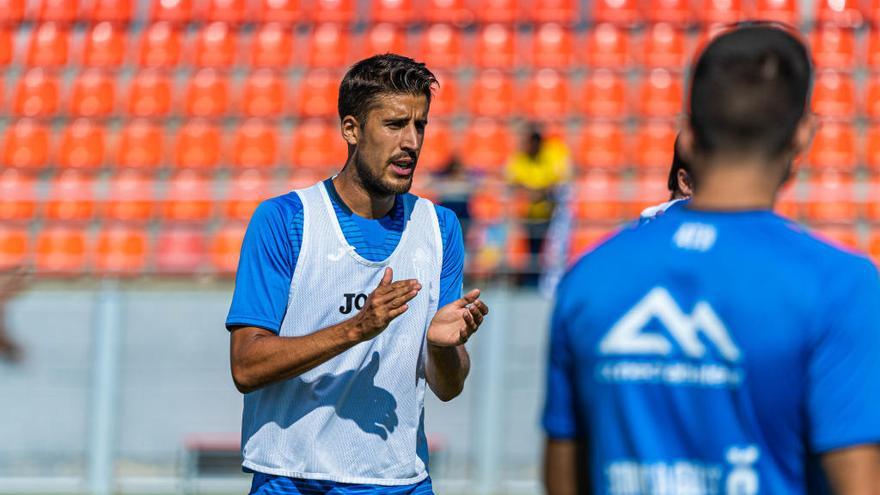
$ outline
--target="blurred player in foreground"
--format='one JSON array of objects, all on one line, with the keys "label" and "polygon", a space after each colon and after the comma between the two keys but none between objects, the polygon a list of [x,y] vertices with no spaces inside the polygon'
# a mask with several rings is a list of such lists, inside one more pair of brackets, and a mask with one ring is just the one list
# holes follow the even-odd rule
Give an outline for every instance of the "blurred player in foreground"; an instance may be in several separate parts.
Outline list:
[{"label": "blurred player in foreground", "polygon": [[812,71],[808,51],[789,31],[768,24],[745,25],[717,36],[702,53],[692,71],[689,120],[680,137],[680,152],[692,167],[695,189],[692,201],[639,228],[626,229],[580,259],[559,285],[551,330],[547,397],[543,420],[546,432],[545,481],[549,495],[586,493],[624,495],[655,494],[801,494],[814,491],[812,480],[821,466],[835,494],[880,494],[880,277],[869,259],[832,247],[772,211],[777,193],[787,177],[793,158],[807,149],[816,125],[808,111]]},{"label": "blurred player in foreground", "polygon": [[347,72],[340,86],[338,103],[342,137],[348,144],[348,158],[341,172],[333,178],[264,202],[254,214],[243,242],[234,297],[226,323],[231,332],[231,367],[235,384],[244,395],[242,447],[244,469],[254,473],[251,494],[432,494],[428,472],[423,406],[426,383],[441,400],[450,400],[460,394],[471,363],[464,344],[477,329],[488,311],[476,289],[461,297],[463,246],[459,222],[451,212],[409,193],[423,141],[435,77],[423,64],[390,53],[360,61]]},{"label": "blurred player in foreground", "polygon": [[681,155],[679,151],[679,141],[677,138],[674,145],[674,153],[667,184],[670,195],[669,201],[644,209],[640,215],[639,224],[643,224],[656,218],[664,213],[671,207],[680,207],[688,199],[693,195],[693,186],[690,167]]}]

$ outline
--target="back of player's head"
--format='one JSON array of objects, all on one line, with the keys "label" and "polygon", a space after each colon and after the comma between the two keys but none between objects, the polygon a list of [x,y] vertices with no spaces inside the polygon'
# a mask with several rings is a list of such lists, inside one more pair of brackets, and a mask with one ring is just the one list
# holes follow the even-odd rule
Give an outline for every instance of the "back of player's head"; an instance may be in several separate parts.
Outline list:
[{"label": "back of player's head", "polygon": [[695,148],[706,153],[750,153],[774,158],[790,147],[798,125],[805,114],[810,96],[813,73],[808,48],[790,31],[782,27],[765,23],[751,23],[742,25],[717,37],[708,44],[694,65],[691,78],[689,109]]},{"label": "back of player's head", "polygon": [[370,57],[354,64],[345,75],[340,85],[338,100],[338,111],[341,120],[348,115],[354,116],[363,126],[368,111],[381,96],[395,94],[423,95],[430,105],[433,88],[439,85],[434,75],[424,64],[403,56],[389,53]]}]

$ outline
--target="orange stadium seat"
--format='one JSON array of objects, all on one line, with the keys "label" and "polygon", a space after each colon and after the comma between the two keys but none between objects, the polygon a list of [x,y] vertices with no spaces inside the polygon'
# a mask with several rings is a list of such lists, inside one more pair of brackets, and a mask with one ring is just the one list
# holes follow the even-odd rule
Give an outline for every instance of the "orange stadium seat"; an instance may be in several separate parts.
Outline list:
[{"label": "orange stadium seat", "polygon": [[667,70],[654,68],[642,78],[638,91],[639,97],[638,111],[643,117],[654,118],[673,118],[680,114],[682,110],[683,92],[681,75]]},{"label": "orange stadium seat", "polygon": [[571,69],[575,62],[575,42],[573,33],[559,24],[547,23],[537,26],[531,40],[531,46],[529,62],[532,67],[541,68]]},{"label": "orange stadium seat", "polygon": [[69,102],[69,112],[72,116],[87,117],[107,117],[113,113],[116,101],[116,78],[108,73],[97,70],[87,70],[78,76],[73,82]]},{"label": "orange stadium seat", "polygon": [[583,125],[578,136],[574,159],[576,165],[583,169],[589,170],[595,168],[611,170],[616,170],[623,167],[626,161],[626,149],[625,134],[622,127],[611,122],[595,121]]},{"label": "orange stadium seat", "polygon": [[322,69],[317,69],[306,73],[299,83],[299,90],[296,95],[296,113],[303,117],[334,117],[338,116],[337,104],[339,79],[335,73]]},{"label": "orange stadium seat", "polygon": [[226,23],[214,22],[203,27],[196,35],[193,41],[194,51],[192,60],[194,65],[202,67],[232,68],[237,60],[238,35],[234,27]]},{"label": "orange stadium seat", "polygon": [[356,13],[356,0],[312,0],[310,7],[307,11],[310,19],[313,23],[324,23],[328,22],[335,23],[343,23],[347,24],[355,21]]},{"label": "orange stadium seat", "polygon": [[605,226],[583,225],[574,228],[569,241],[569,247],[567,261],[572,263],[579,259],[582,255],[592,250],[609,237],[614,234],[615,230]]},{"label": "orange stadium seat", "polygon": [[27,229],[20,227],[14,227],[6,225],[0,227],[0,270],[4,271],[27,265],[29,256],[31,252],[30,239]]},{"label": "orange stadium seat", "polygon": [[429,26],[422,32],[419,44],[420,50],[420,57],[429,67],[444,70],[458,70],[464,63],[464,53],[462,39],[462,32],[448,24],[434,24]]},{"label": "orange stadium seat", "polygon": [[[874,179],[869,181],[865,184],[867,191],[867,200],[864,205],[864,211],[865,219],[868,220],[874,224],[880,222],[880,180]],[[876,225],[872,225],[872,229],[880,235],[880,230],[876,229]],[[872,253],[880,253],[880,251],[875,251]]]},{"label": "orange stadium seat", "polygon": [[166,74],[157,70],[149,69],[136,73],[130,81],[127,95],[126,110],[130,115],[140,117],[166,117],[171,113],[173,91],[171,78]]},{"label": "orange stadium seat", "polygon": [[82,56],[82,65],[105,68],[116,68],[122,65],[125,61],[127,38],[127,31],[122,27],[109,22],[100,22],[89,29],[86,34]]},{"label": "orange stadium seat", "polygon": [[818,170],[834,169],[840,171],[853,171],[857,163],[857,135],[852,123],[824,121],[815,136],[809,155],[809,162],[811,167]]},{"label": "orange stadium seat", "polygon": [[504,23],[511,24],[520,19],[520,13],[519,0],[475,0],[473,4],[477,22],[483,23]]},{"label": "orange stadium seat", "polygon": [[224,115],[228,112],[230,93],[229,83],[225,75],[213,69],[201,69],[192,75],[186,85],[184,96],[184,114],[189,117],[219,117]]},{"label": "orange stadium seat", "polygon": [[814,19],[820,24],[830,24],[843,27],[854,28],[860,27],[864,21],[864,17],[858,0],[818,0],[815,3],[815,14]]},{"label": "orange stadium seat", "polygon": [[[819,73],[814,84],[812,106],[815,113],[822,117],[839,118],[854,118],[857,110],[855,82],[850,74],[831,71],[824,71]],[[871,107],[870,100],[867,107]]]},{"label": "orange stadium seat", "polygon": [[459,102],[458,82],[454,74],[436,71],[435,76],[438,80],[439,84],[431,100],[430,113],[430,117],[447,117],[458,113],[460,109]]},{"label": "orange stadium seat", "polygon": [[331,167],[338,167],[345,163],[347,155],[347,145],[340,135],[338,127],[323,119],[311,119],[300,122],[293,131],[291,162],[295,169],[322,170]]},{"label": "orange stadium seat", "polygon": [[463,138],[462,150],[468,150],[462,156],[462,161],[469,170],[494,174],[499,174],[514,148],[514,141],[509,130],[503,124],[491,119],[478,119],[471,122],[468,126]]},{"label": "orange stadium seat", "polygon": [[210,242],[210,257],[212,266],[218,273],[231,275],[235,273],[237,268],[242,243],[246,229],[246,224],[242,223],[236,223],[223,226],[216,232],[213,235]]},{"label": "orange stadium seat", "polygon": [[186,123],[178,129],[177,134],[174,153],[174,165],[181,168],[206,169],[213,169],[217,167],[221,159],[221,152],[223,140],[218,126],[202,120],[194,120]]},{"label": "orange stadium seat", "polygon": [[452,157],[454,152],[454,148],[451,130],[448,124],[444,122],[434,120],[426,128],[424,142],[418,160],[418,166],[423,170],[432,173],[438,172],[443,170],[449,162]]},{"label": "orange stadium seat", "polygon": [[87,13],[88,19],[94,22],[109,21],[119,23],[126,23],[132,20],[134,8],[134,3],[138,0],[91,0],[89,3],[90,7]]},{"label": "orange stadium seat", "polygon": [[791,219],[798,219],[800,216],[800,202],[796,194],[796,184],[792,183],[795,181],[790,181],[783,186],[778,195],[774,210],[778,214]]},{"label": "orange stadium seat", "polygon": [[104,228],[98,233],[92,257],[92,266],[98,273],[106,275],[129,276],[141,274],[145,268],[149,251],[147,234],[142,230],[130,227],[113,226]]},{"label": "orange stadium seat", "polygon": [[173,67],[179,64],[182,58],[183,34],[181,29],[168,22],[160,22],[147,26],[141,34],[137,63],[142,66],[153,67]]},{"label": "orange stadium seat", "polygon": [[262,168],[272,167],[278,164],[279,137],[275,127],[263,121],[256,119],[250,119],[241,124],[235,131],[233,142],[232,161],[236,167],[247,168],[257,167]]},{"label": "orange stadium seat", "polygon": [[19,78],[12,106],[12,113],[17,116],[30,117],[48,117],[53,115],[58,111],[60,84],[57,77],[42,69],[35,68],[27,71]]},{"label": "orange stadium seat", "polygon": [[568,80],[564,75],[553,69],[541,69],[534,73],[527,84],[525,106],[526,114],[529,118],[537,120],[558,120],[566,118],[571,111],[571,92]]},{"label": "orange stadium seat", "polygon": [[668,23],[656,23],[647,28],[643,36],[640,51],[642,64],[648,67],[657,67],[680,70],[685,66],[690,55],[689,43],[685,32]]},{"label": "orange stadium seat", "polygon": [[37,210],[37,183],[33,177],[13,169],[7,169],[0,172],[0,223],[29,222],[35,218]]},{"label": "orange stadium seat", "polygon": [[414,56],[407,42],[405,28],[391,23],[385,22],[370,26],[361,40],[354,44],[360,52],[357,58],[362,59],[376,54],[393,53],[409,56]]},{"label": "orange stadium seat", "polygon": [[95,184],[94,179],[75,170],[68,170],[63,172],[50,182],[50,189],[44,205],[43,218],[53,221],[76,222],[86,222],[92,220],[96,212]]},{"label": "orange stadium seat", "polygon": [[670,23],[679,26],[685,26],[691,23],[695,19],[692,2],[689,0],[649,0],[644,8],[644,14],[645,18],[648,23]]},{"label": "orange stadium seat", "polygon": [[657,170],[644,174],[640,175],[634,180],[632,195],[626,202],[626,214],[628,218],[638,218],[643,210],[648,207],[653,206],[668,200],[670,194],[667,188],[667,170]]},{"label": "orange stadium seat", "polygon": [[497,70],[490,69],[480,72],[473,78],[469,96],[469,109],[471,113],[478,116],[495,117],[508,117],[514,112],[515,92],[512,76]]},{"label": "orange stadium seat", "polygon": [[624,217],[625,213],[619,180],[611,174],[603,171],[594,170],[586,172],[576,183],[572,203],[572,211],[575,221],[587,221],[594,223],[614,224]]},{"label": "orange stadium seat", "polygon": [[[880,29],[870,29],[867,34],[865,64],[866,68],[874,72],[880,71]],[[878,6],[878,13],[880,13],[880,6]]]},{"label": "orange stadium seat", "polygon": [[176,173],[167,183],[164,197],[160,202],[161,216],[165,221],[176,222],[203,222],[209,220],[212,214],[213,198],[211,191],[211,183],[206,178],[191,170],[184,170]]},{"label": "orange stadium seat", "polygon": [[819,69],[854,70],[856,63],[856,44],[854,32],[851,30],[834,26],[825,26],[814,29],[811,41],[813,57]]},{"label": "orange stadium seat", "polygon": [[340,24],[325,23],[315,26],[308,39],[308,53],[307,62],[310,67],[327,68],[339,68],[345,66],[351,61],[349,56],[350,50],[350,32],[347,27]]},{"label": "orange stadium seat", "polygon": [[518,62],[517,52],[515,44],[515,32],[512,27],[498,23],[486,25],[478,31],[474,53],[474,63],[478,68],[513,69]]},{"label": "orange stadium seat", "polygon": [[199,272],[204,264],[207,251],[205,237],[201,230],[183,227],[166,227],[159,232],[154,247],[154,253],[153,257],[155,270],[162,274],[190,274]]},{"label": "orange stadium seat", "polygon": [[872,120],[880,120],[880,75],[876,74],[871,74],[868,78],[861,106],[868,118]]},{"label": "orange stadium seat", "polygon": [[47,125],[33,120],[25,119],[17,121],[6,127],[3,145],[3,164],[8,167],[15,167],[28,170],[39,170],[47,165],[50,154],[50,132]]},{"label": "orange stadium seat", "polygon": [[193,20],[193,5],[196,0],[150,0],[150,7],[149,18],[153,21],[165,21],[177,23],[187,23]]},{"label": "orange stadium seat", "polygon": [[469,200],[468,206],[472,217],[472,221],[479,224],[497,224],[507,219],[511,212],[508,206],[508,192],[498,180],[490,179],[486,179],[477,183]]},{"label": "orange stadium seat", "polygon": [[16,24],[22,21],[24,17],[26,0],[0,0],[0,23],[5,24]]},{"label": "orange stadium seat", "polygon": [[639,3],[635,0],[598,0],[592,3],[592,19],[594,23],[602,23],[607,22],[622,25],[630,25],[641,21],[641,13],[639,7]]},{"label": "orange stadium seat", "polygon": [[742,0],[701,0],[701,6],[697,8],[697,18],[700,23],[704,25],[721,24],[728,24],[740,21],[745,18],[745,11]]},{"label": "orange stadium seat", "polygon": [[470,3],[466,0],[429,0],[422,6],[425,9],[423,15],[428,22],[437,23],[452,23],[458,25],[465,25],[471,23],[474,19],[474,12],[470,7]]},{"label": "orange stadium seat", "polygon": [[212,22],[221,22],[235,24],[246,22],[252,19],[251,12],[249,12],[247,0],[208,0],[205,15],[205,20]]},{"label": "orange stadium seat", "polygon": [[222,201],[222,212],[224,219],[231,220],[248,221],[256,208],[264,200],[274,195],[271,182],[259,171],[251,169],[243,171],[233,177],[225,194]]},{"label": "orange stadium seat", "polygon": [[370,0],[369,11],[372,22],[377,23],[396,23],[403,24],[410,23],[415,20],[416,14],[415,6],[413,0]]},{"label": "orange stadium seat", "polygon": [[61,140],[57,150],[56,160],[61,167],[78,169],[93,170],[100,168],[104,165],[105,151],[106,129],[102,126],[92,121],[85,119],[77,119],[67,126],[62,132]]},{"label": "orange stadium seat", "polygon": [[880,266],[880,232],[875,231],[870,234],[867,250],[870,256],[876,265]]},{"label": "orange stadium seat", "polygon": [[71,23],[77,20],[79,12],[79,2],[76,0],[41,0],[37,2],[37,15],[36,20],[39,22],[46,22]]},{"label": "orange stadium seat", "polygon": [[68,61],[69,43],[70,32],[69,28],[58,23],[49,22],[35,25],[30,37],[26,59],[26,65],[43,68],[57,68],[66,65]]},{"label": "orange stadium seat", "polygon": [[672,162],[674,141],[676,137],[676,127],[671,121],[648,121],[641,124],[637,130],[631,147],[632,153],[629,161],[641,169],[667,170]]},{"label": "orange stadium seat", "polygon": [[572,0],[533,0],[528,3],[527,18],[534,22],[540,23],[551,22],[570,24],[578,22],[580,17],[579,6],[579,2]]},{"label": "orange stadium seat", "polygon": [[623,76],[605,68],[591,72],[585,76],[580,92],[580,110],[586,117],[619,119],[627,116],[627,86]]},{"label": "orange stadium seat", "polygon": [[116,162],[118,166],[149,170],[158,168],[163,164],[165,156],[164,151],[165,129],[163,125],[147,120],[135,120],[128,123],[121,129],[116,148]]},{"label": "orange stadium seat", "polygon": [[6,26],[0,25],[0,66],[7,66],[12,62],[15,55],[13,30]]},{"label": "orange stadium seat", "polygon": [[855,198],[853,182],[851,178],[835,172],[824,172],[816,179],[809,182],[806,209],[807,218],[810,222],[823,223],[852,223],[858,218],[858,204]]},{"label": "orange stadium seat", "polygon": [[282,24],[273,22],[262,25],[257,28],[253,36],[249,52],[250,64],[257,67],[263,67],[279,69],[286,69],[293,61],[294,33],[290,28]]},{"label": "orange stadium seat", "polygon": [[869,125],[865,132],[864,161],[869,171],[870,171],[874,174],[880,174],[880,123],[874,122]]},{"label": "orange stadium seat", "polygon": [[800,15],[798,9],[798,0],[755,0],[752,16],[756,19],[780,22],[794,26],[800,25]]},{"label": "orange stadium seat", "polygon": [[107,220],[131,223],[143,223],[153,219],[156,203],[154,187],[154,182],[147,176],[138,171],[128,170],[112,176],[109,183],[109,191],[105,199],[102,203],[102,217]]},{"label": "orange stadium seat", "polygon": [[35,264],[37,271],[44,274],[71,275],[79,274],[85,270],[87,261],[88,235],[84,229],[70,226],[50,226],[44,228],[37,234]]},{"label": "orange stadium seat", "polygon": [[631,35],[627,29],[608,23],[603,23],[595,26],[587,32],[584,50],[584,62],[589,66],[595,68],[606,68],[620,70],[626,69],[632,64],[631,45]]},{"label": "orange stadium seat", "polygon": [[250,74],[245,81],[241,93],[241,112],[245,115],[251,117],[280,117],[286,110],[286,83],[277,73],[267,69],[261,69]]},{"label": "orange stadium seat", "polygon": [[304,11],[301,0],[261,0],[257,2],[255,18],[259,23],[274,22],[278,22],[286,24],[292,24],[302,21],[304,17]]}]

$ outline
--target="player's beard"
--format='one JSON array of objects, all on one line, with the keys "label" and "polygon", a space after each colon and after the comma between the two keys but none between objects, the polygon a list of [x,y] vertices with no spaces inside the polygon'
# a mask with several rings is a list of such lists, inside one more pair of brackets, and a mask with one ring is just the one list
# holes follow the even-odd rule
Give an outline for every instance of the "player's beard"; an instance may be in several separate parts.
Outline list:
[{"label": "player's beard", "polygon": [[364,187],[371,195],[386,196],[404,194],[408,192],[412,185],[412,174],[404,183],[393,182],[386,180],[381,174],[376,174],[367,164],[362,161],[356,152],[354,159],[355,165],[355,169],[360,180]]}]

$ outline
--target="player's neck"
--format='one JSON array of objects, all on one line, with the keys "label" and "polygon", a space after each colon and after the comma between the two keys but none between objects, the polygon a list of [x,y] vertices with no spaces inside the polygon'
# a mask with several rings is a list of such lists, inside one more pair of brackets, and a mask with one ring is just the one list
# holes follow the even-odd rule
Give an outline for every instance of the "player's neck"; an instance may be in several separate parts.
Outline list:
[{"label": "player's neck", "polygon": [[689,206],[691,209],[702,210],[727,211],[762,210],[770,210],[774,207],[780,181],[775,178],[771,168],[764,164],[715,164],[708,168],[704,168],[700,176],[700,180]]},{"label": "player's neck", "polygon": [[373,194],[363,185],[352,167],[345,167],[333,180],[333,184],[340,198],[351,211],[361,217],[374,219],[386,216],[394,206],[395,195],[379,196]]}]

